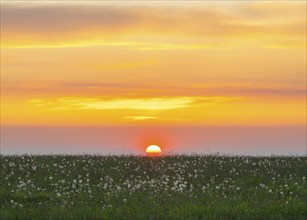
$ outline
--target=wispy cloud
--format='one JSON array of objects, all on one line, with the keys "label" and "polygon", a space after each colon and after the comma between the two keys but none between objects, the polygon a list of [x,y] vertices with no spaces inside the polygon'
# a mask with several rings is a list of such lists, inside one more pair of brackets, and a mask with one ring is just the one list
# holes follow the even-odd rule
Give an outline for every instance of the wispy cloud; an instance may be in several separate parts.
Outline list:
[{"label": "wispy cloud", "polygon": [[305,33],[306,21],[305,2],[286,2],[278,3],[248,2],[237,4],[232,3],[214,4],[207,2],[201,2],[190,4],[171,3],[167,4],[117,2],[113,4],[35,4],[8,4],[4,2],[1,6],[2,19],[1,19],[3,46],[8,47],[58,47],[91,46],[96,45],[126,47],[143,50],[180,50],[184,49],[195,50],[206,49],[212,47],[227,47],[240,44],[264,46],[277,45],[281,41],[287,42],[288,47],[302,47],[306,44]]},{"label": "wispy cloud", "polygon": [[133,99],[110,99],[110,100],[99,98],[80,98],[68,97],[64,97],[59,99],[51,100],[39,99],[29,100],[29,104],[30,103],[36,106],[44,106],[49,108],[58,110],[67,109],[94,109],[98,110],[117,109],[147,110],[154,111],[174,109],[187,107],[198,99],[194,97],[183,97],[161,98],[155,98]]},{"label": "wispy cloud", "polygon": [[149,120],[156,119],[159,117],[153,116],[139,115],[141,116],[127,116],[123,117],[123,120],[126,121],[140,121]]},{"label": "wispy cloud", "polygon": [[[238,97],[231,97],[233,98],[225,97],[169,97],[147,98],[119,98],[115,99],[97,98],[89,98],[67,97],[62,97],[55,99],[31,99],[27,102],[33,106],[40,107],[55,110],[69,110],[73,109],[86,110],[114,110],[118,109],[155,111],[159,111],[175,109],[185,108],[198,105],[201,106],[206,105],[217,104],[232,100],[238,99]],[[134,116],[127,116],[136,120],[149,119],[148,117],[153,117],[151,116],[140,116],[142,117]]]},{"label": "wispy cloud", "polygon": [[226,83],[218,82],[208,83],[199,82],[201,83],[192,82],[186,83],[180,81],[167,84],[167,87],[164,83],[160,85],[149,82],[144,82],[143,84],[137,83],[112,82],[110,83],[106,82],[102,83],[98,82],[93,82],[89,83],[81,82],[53,83],[6,83],[2,85],[2,90],[12,94],[23,94],[29,96],[39,93],[50,93],[56,96],[67,96],[67,97],[81,93],[85,96],[95,97],[99,94],[105,94],[109,97],[123,96],[132,100],[139,100],[134,98],[140,96],[145,97],[164,97],[167,95],[170,97],[197,97],[198,101],[201,94],[205,94],[209,97],[215,97],[216,101],[218,97],[249,97],[249,98],[257,96],[286,97],[296,97],[304,98],[306,95],[306,86],[304,85],[304,81],[301,83],[258,83],[254,82],[246,83],[233,83],[235,82]]}]

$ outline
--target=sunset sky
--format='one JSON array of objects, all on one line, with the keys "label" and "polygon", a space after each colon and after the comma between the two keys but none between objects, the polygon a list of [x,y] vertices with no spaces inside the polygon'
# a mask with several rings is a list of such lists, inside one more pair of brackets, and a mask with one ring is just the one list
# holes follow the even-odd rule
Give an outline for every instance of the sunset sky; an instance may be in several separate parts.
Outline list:
[{"label": "sunset sky", "polygon": [[1,1],[1,126],[135,126],[278,126],[306,126],[306,1],[166,1]]}]

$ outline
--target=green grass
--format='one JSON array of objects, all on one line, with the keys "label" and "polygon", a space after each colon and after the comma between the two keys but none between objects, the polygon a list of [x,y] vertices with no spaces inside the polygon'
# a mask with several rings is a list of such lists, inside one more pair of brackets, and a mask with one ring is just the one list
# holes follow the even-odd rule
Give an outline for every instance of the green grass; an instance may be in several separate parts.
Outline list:
[{"label": "green grass", "polygon": [[226,156],[209,155],[175,156],[168,156],[156,158],[150,158],[138,156],[100,156],[90,155],[70,156],[66,155],[50,156],[5,156],[1,155],[0,219],[307,219],[307,182],[306,178],[307,164],[307,157],[284,157],[278,156],[268,157]]}]

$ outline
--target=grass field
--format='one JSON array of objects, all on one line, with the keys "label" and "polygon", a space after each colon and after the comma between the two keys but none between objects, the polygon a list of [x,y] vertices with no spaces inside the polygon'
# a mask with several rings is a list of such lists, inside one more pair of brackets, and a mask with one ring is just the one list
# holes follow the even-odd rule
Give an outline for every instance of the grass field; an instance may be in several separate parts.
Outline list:
[{"label": "grass field", "polygon": [[176,156],[167,156],[156,158],[150,158],[139,156],[98,156],[90,155],[70,156],[66,155],[50,156],[5,156],[1,155],[0,219],[307,219],[307,157],[259,157],[208,155]]}]

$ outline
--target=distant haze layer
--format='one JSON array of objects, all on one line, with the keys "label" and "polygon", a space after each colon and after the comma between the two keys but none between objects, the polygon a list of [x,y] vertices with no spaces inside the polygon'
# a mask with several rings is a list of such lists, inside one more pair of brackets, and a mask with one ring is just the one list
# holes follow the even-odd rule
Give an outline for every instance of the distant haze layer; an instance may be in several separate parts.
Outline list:
[{"label": "distant haze layer", "polygon": [[287,155],[295,154],[302,155],[306,153],[306,127],[299,127],[3,127],[1,131],[1,153],[6,154],[16,154],[28,153],[32,154],[85,153],[114,154],[145,154],[146,147],[152,144],[158,144],[164,153],[213,153],[217,152],[222,153],[258,155],[284,154]]}]

